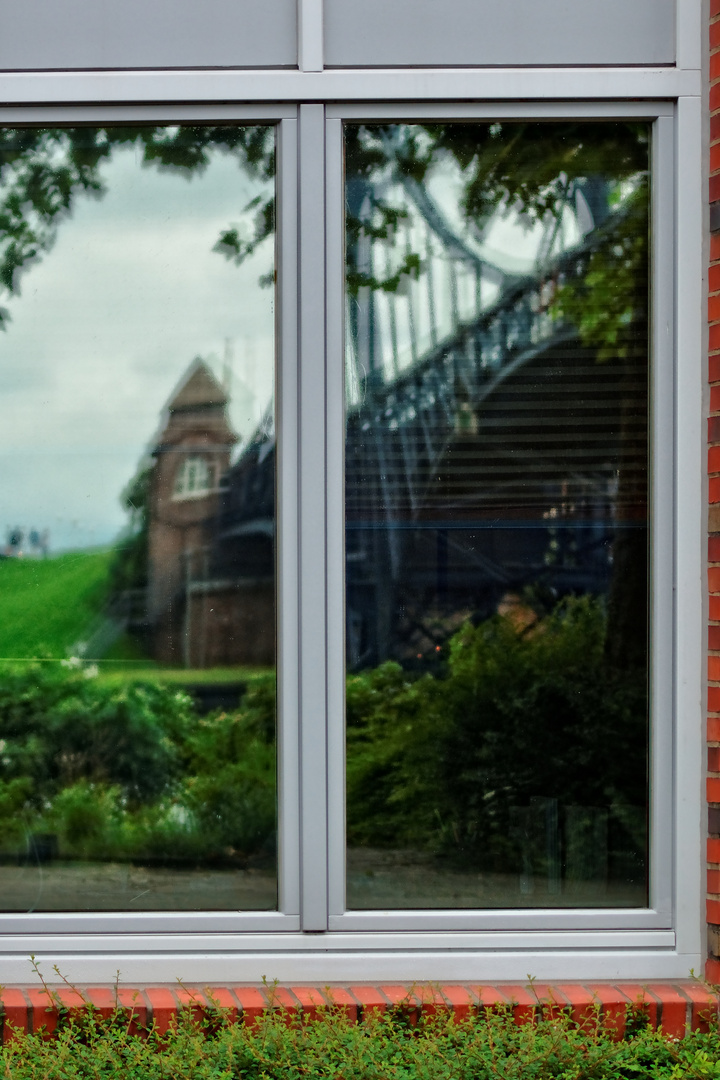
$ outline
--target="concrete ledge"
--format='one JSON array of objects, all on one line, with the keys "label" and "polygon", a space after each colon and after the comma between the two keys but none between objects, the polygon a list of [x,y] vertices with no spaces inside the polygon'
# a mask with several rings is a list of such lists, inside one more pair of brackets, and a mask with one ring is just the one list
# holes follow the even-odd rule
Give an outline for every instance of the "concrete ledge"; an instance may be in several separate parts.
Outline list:
[{"label": "concrete ledge", "polygon": [[138,1032],[153,1026],[163,1034],[184,1009],[200,1017],[222,1010],[230,1021],[254,1025],[269,1011],[286,1012],[289,1018],[312,1018],[327,1008],[342,1009],[353,1023],[371,1013],[382,1014],[393,1010],[405,1012],[413,1025],[423,1015],[452,1012],[460,1019],[483,1010],[510,1008],[517,1025],[565,1012],[578,1024],[600,1018],[622,1038],[628,1020],[640,1014],[671,1038],[682,1038],[688,1031],[705,1030],[719,1017],[720,997],[701,983],[687,981],[674,983],[628,984],[593,983],[531,984],[430,984],[294,986],[262,985],[119,987],[78,987],[48,985],[4,988],[0,991],[3,1043],[11,1040],[17,1032],[52,1034],[65,1016],[93,1008],[107,1018],[118,1008],[124,1011]]}]

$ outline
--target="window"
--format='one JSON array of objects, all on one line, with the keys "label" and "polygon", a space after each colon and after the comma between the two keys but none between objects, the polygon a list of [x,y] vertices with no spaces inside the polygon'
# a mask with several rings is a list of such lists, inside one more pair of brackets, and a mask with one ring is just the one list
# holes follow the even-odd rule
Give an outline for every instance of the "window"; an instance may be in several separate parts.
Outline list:
[{"label": "window", "polygon": [[193,457],[187,459],[178,470],[174,490],[174,498],[203,497],[213,488],[213,467],[201,458]]},{"label": "window", "polygon": [[[17,696],[29,658],[42,654],[42,679],[91,698],[138,680],[138,713],[163,715],[156,746],[128,722],[125,744],[148,758],[117,777],[106,765],[119,731],[98,727],[60,750],[61,775],[32,781],[24,833],[5,831],[0,861],[0,930],[8,949],[47,933],[47,953],[109,954],[132,977],[363,978],[369,954],[390,978],[570,976],[585,956],[584,974],[681,976],[696,959],[693,799],[676,798],[679,772],[694,769],[691,639],[693,585],[674,593],[679,560],[690,575],[698,566],[691,486],[674,483],[692,444],[694,369],[675,384],[676,336],[688,323],[697,254],[685,237],[689,179],[674,175],[675,141],[690,129],[666,100],[580,102],[559,83],[526,92],[533,105],[458,90],[454,75],[428,104],[408,104],[375,73],[376,87],[338,74],[347,104],[152,106],[43,111],[41,130],[3,113],[9,175],[24,183],[18,161],[50,168],[69,145],[93,159],[72,190],[72,213],[34,219],[42,258],[16,264],[26,290],[5,300],[17,362],[3,369],[8,529],[49,533],[46,558],[0,560],[0,574],[41,584],[64,560],[74,601],[62,615],[86,621],[56,648],[45,608],[34,616],[32,645],[16,631],[2,654],[18,662],[1,693]],[[83,300],[74,315],[61,299],[29,318],[43,281],[58,278]],[[107,258],[108,289],[101,294],[97,261],[113,233],[127,256]],[[152,791],[139,790],[166,753],[168,731],[180,749]],[[111,563],[113,590],[97,605]],[[522,178],[530,160],[546,181]],[[462,725],[474,708],[485,726]],[[86,954],[76,970],[100,971]],[[483,663],[490,689],[476,691]]]},{"label": "window", "polygon": [[[7,698],[27,696],[27,706],[14,724],[6,708],[3,723],[2,783],[9,800],[2,834],[1,911],[125,911],[276,910],[277,900],[275,684],[274,457],[264,460],[262,493],[271,492],[248,519],[244,497],[257,446],[272,432],[274,389],[274,126],[4,128],[0,141],[5,268],[13,280],[3,317],[15,359],[0,374],[6,409],[2,426],[3,502],[11,549],[25,532],[42,559],[7,559],[0,568],[6,602],[19,605],[2,642]],[[240,236],[248,216],[233,224],[247,202],[263,203],[262,232]],[[19,281],[33,276],[33,290],[20,294]]]},{"label": "window", "polygon": [[495,123],[346,125],[346,341],[345,535],[347,628],[347,902],[349,908],[642,908],[648,906],[648,421],[651,362],[649,346],[649,125],[634,123]]}]

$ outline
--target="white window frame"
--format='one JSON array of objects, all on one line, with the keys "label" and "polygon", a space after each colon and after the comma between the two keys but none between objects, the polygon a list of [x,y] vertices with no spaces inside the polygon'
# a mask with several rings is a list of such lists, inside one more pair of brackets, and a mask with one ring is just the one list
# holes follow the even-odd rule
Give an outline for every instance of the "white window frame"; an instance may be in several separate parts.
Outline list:
[{"label": "white window frame", "polygon": [[[702,132],[701,9],[698,0],[678,0],[677,64],[673,67],[322,71],[322,0],[300,0],[299,71],[0,72],[0,121],[2,125],[141,122],[273,122],[278,124],[278,496],[279,848],[279,912],[247,912],[0,915],[0,952],[6,984],[30,978],[29,954],[78,982],[111,981],[117,969],[125,982],[294,980],[301,981],[500,979],[680,979],[703,962],[702,865],[703,544]],[[640,118],[653,121],[653,447],[653,710],[661,720],[653,743],[651,908],[601,911],[344,912],[344,863],[343,445],[343,272],[342,119],[574,118]]]},{"label": "white window frame", "polygon": [[[670,544],[673,497],[673,351],[670,337],[656,332],[651,339],[651,567],[651,695],[649,892],[650,908],[540,909],[436,911],[345,911],[344,816],[335,812],[336,805],[344,806],[344,726],[333,719],[344,715],[344,665],[343,546],[336,533],[344,499],[342,431],[330,419],[342,414],[344,362],[337,346],[344,341],[343,306],[334,295],[328,301],[327,399],[328,405],[328,577],[340,586],[328,590],[329,696],[329,834],[330,867],[328,924],[334,930],[507,930],[511,928],[541,930],[672,930],[674,897],[671,885],[671,848],[666,841],[672,830],[671,805],[662,795],[673,787],[672,746],[672,550]],[[651,257],[653,287],[651,325],[657,311],[673,310],[672,234],[654,223],[673,219],[672,165],[674,142],[673,107],[662,103],[574,103],[563,108],[561,117],[598,120],[637,119],[651,122]],[[342,191],[332,191],[342,173],[342,122],[424,120],[556,120],[555,105],[458,105],[332,106],[327,108],[328,290],[333,290],[342,270],[337,261],[343,250],[338,230],[344,227]]]},{"label": "white window frame", "polygon": [[299,893],[298,824],[300,817],[297,765],[297,694],[292,673],[297,654],[298,629],[296,600],[297,460],[293,449],[296,440],[297,340],[297,107],[284,105],[251,106],[175,107],[106,108],[92,105],[78,108],[52,107],[33,111],[0,109],[0,124],[8,126],[32,123],[47,126],[75,123],[101,124],[182,122],[203,123],[271,123],[276,126],[277,176],[276,264],[278,268],[276,292],[276,411],[285,434],[278,442],[277,469],[278,669],[282,674],[278,681],[278,909],[274,911],[143,912],[67,912],[27,914],[0,913],[0,955],[18,943],[28,956],[27,934],[34,940],[75,941],[80,933],[92,952],[117,934],[125,944],[133,932],[149,939],[154,934],[191,935],[198,944],[216,940],[203,935],[299,931]]},{"label": "white window frame", "polygon": [[[219,488],[215,474],[217,466],[214,462],[208,462],[207,457],[197,454],[193,454],[184,460],[176,471],[172,495],[172,501],[183,501],[194,500],[206,497]],[[197,478],[198,468],[203,478],[203,486],[197,486]]]}]

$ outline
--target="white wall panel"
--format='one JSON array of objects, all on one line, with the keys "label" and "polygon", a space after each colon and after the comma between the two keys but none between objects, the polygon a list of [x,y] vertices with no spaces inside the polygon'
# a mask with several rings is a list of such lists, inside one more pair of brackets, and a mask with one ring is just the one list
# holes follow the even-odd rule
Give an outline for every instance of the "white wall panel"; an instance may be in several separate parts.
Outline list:
[{"label": "white wall panel", "polygon": [[296,0],[123,0],[0,0],[0,70],[29,70],[106,68],[271,67],[297,64],[297,27]]},{"label": "white wall panel", "polygon": [[675,5],[673,0],[473,0],[339,0],[325,0],[325,63],[329,66],[391,66],[647,64],[674,63],[675,54]]}]

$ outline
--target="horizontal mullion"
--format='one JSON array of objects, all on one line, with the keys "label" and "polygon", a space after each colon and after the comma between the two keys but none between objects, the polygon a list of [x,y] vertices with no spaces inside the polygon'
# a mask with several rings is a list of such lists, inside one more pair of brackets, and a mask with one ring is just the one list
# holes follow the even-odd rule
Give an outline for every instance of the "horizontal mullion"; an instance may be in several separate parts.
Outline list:
[{"label": "horizontal mullion", "polygon": [[[331,109],[329,117],[367,118],[447,115],[440,102],[456,103],[453,112],[457,118],[480,118],[494,115],[492,101],[505,103],[503,111],[506,116],[541,116],[544,98],[552,115],[557,115],[556,102],[565,102],[561,111],[568,116],[609,116],[647,118],[672,113],[667,100],[682,96],[700,97],[703,91],[701,71],[661,67],[636,67],[359,69],[306,72],[284,69],[220,69],[3,72],[0,76],[0,98],[7,106],[61,103],[68,105],[81,104],[134,105],[141,102],[300,102],[347,101],[350,105]],[[408,103],[402,111],[387,102]],[[539,99],[537,104],[527,105],[529,99]],[[359,108],[351,106],[353,102],[363,102]]]}]

